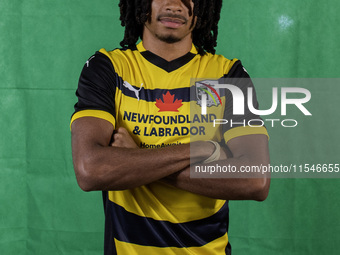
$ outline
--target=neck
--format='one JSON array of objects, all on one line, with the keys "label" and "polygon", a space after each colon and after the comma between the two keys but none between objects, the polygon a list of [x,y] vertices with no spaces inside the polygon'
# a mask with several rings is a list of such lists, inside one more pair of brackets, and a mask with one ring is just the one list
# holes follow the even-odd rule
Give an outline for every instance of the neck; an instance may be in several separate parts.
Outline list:
[{"label": "neck", "polygon": [[191,34],[189,34],[184,38],[180,41],[175,43],[167,43],[163,41],[162,41],[151,34],[148,30],[149,29],[144,29],[143,40],[143,45],[145,49],[151,52],[168,61],[171,61],[178,58],[183,56],[189,52],[191,50],[192,46],[192,41]]}]

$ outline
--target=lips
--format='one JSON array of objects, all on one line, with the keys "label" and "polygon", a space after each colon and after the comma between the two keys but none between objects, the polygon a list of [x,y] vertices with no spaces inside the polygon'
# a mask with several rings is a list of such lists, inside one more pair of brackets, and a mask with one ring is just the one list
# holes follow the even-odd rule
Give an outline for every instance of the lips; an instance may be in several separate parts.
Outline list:
[{"label": "lips", "polygon": [[172,16],[160,16],[158,19],[163,25],[169,28],[177,28],[185,24],[186,24],[187,21],[186,18],[183,17],[179,15],[176,15]]}]

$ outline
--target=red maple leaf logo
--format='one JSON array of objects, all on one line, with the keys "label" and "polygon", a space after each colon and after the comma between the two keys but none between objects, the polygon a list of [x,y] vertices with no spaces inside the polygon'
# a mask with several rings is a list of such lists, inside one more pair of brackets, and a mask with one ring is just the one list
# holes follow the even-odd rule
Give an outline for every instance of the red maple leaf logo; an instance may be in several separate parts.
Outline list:
[{"label": "red maple leaf logo", "polygon": [[176,95],[171,95],[169,91],[165,94],[163,94],[163,100],[159,98],[160,99],[156,99],[156,103],[155,105],[159,108],[159,112],[170,111],[174,112],[178,112],[178,109],[183,105],[181,100],[176,99],[174,102],[174,96]]}]

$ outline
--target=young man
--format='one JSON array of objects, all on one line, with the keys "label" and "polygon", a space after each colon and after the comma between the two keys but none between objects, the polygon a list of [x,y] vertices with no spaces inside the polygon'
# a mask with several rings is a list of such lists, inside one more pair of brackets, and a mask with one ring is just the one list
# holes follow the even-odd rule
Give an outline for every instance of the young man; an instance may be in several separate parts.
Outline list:
[{"label": "young man", "polygon": [[[265,128],[237,127],[222,129],[222,133],[212,138],[223,145],[207,141],[190,142],[190,132],[181,132],[190,126],[190,79],[194,78],[249,77],[239,61],[226,59],[222,56],[214,55],[217,36],[217,27],[222,1],[157,0],[135,1],[121,0],[120,5],[122,25],[126,27],[125,36],[121,44],[123,48],[112,51],[100,50],[87,61],[81,75],[77,92],[78,100],[71,122],[72,134],[72,148],[75,171],[79,185],[84,191],[103,190],[106,221],[105,234],[105,254],[230,254],[231,250],[228,240],[228,199],[249,199],[261,201],[267,197],[270,179],[263,176],[254,178],[190,179],[190,164],[214,161],[222,165],[228,164],[239,168],[244,165],[269,165],[268,140]],[[227,96],[223,96],[219,108],[224,116],[232,117]],[[247,108],[243,119],[257,118]],[[253,86],[249,83],[238,86]],[[140,37],[142,42],[135,45]]]}]

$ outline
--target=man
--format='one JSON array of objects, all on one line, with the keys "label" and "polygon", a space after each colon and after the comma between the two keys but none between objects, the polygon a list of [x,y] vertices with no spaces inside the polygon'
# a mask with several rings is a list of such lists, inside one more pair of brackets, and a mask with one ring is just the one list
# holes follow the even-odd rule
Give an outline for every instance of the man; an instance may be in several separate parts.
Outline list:
[{"label": "man", "polygon": [[[100,50],[87,61],[80,78],[77,92],[78,100],[71,122],[72,136],[72,148],[75,172],[79,186],[86,191],[103,190],[105,212],[105,254],[230,254],[231,250],[228,240],[228,199],[249,199],[261,201],[267,197],[270,180],[262,175],[258,178],[227,178],[216,179],[190,178],[190,164],[211,162],[236,166],[269,164],[267,132],[264,127],[255,129],[241,126],[220,129],[224,132],[210,139],[220,143],[198,140],[190,140],[190,132],[186,132],[190,127],[190,98],[190,78],[249,77],[239,61],[226,59],[222,56],[214,55],[217,36],[217,27],[222,1],[157,0],[149,1],[122,1],[120,5],[122,25],[126,27],[124,39],[121,44],[123,48],[112,51]],[[227,96],[222,96],[218,108],[224,116],[230,117],[230,108]],[[247,119],[255,117],[247,110],[242,118]],[[143,41],[136,44],[139,37]]]}]

